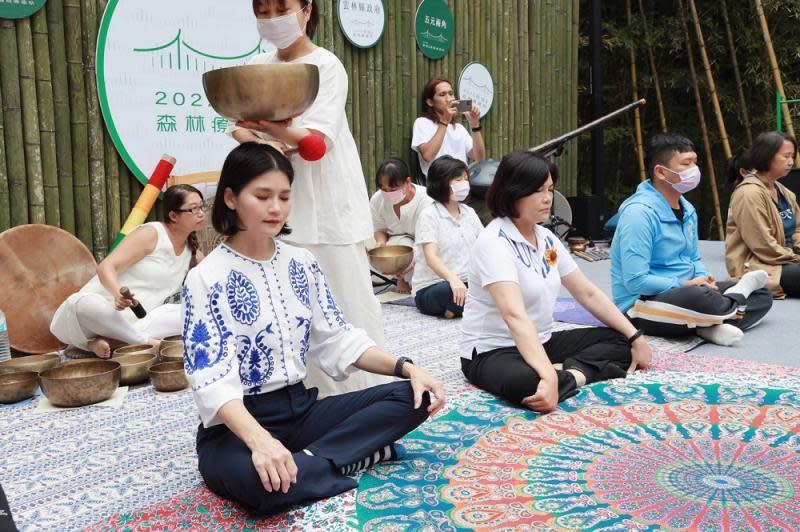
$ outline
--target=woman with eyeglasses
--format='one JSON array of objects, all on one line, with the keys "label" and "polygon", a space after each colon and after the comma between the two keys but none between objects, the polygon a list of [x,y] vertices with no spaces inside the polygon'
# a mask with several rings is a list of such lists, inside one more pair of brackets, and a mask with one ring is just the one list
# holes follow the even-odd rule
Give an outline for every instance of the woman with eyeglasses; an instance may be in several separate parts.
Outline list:
[{"label": "woman with eyeglasses", "polygon": [[[62,342],[93,353],[100,358],[110,358],[112,345],[123,343],[160,345],[160,338],[181,333],[180,304],[165,303],[179,292],[186,274],[202,257],[198,250],[196,232],[202,228],[205,218],[205,210],[202,194],[194,187],[187,185],[176,185],[166,190],[162,203],[164,222],[150,222],[137,227],[97,266],[97,274],[76,293],[72,295],[57,309],[49,329]],[[139,320],[132,310],[138,301],[147,314]],[[130,291],[124,296],[120,290],[123,286]]]}]

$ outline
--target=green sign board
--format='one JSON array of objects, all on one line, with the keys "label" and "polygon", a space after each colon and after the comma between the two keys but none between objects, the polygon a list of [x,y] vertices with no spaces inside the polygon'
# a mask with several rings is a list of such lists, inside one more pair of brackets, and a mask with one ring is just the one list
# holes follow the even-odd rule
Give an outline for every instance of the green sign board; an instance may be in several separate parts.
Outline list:
[{"label": "green sign board", "polygon": [[430,59],[440,59],[447,55],[453,43],[455,31],[453,13],[443,0],[423,0],[417,10],[415,21],[415,31],[417,44],[422,53]]},{"label": "green sign board", "polygon": [[27,17],[39,11],[45,4],[47,0],[0,0],[0,18],[13,19],[19,19]]}]

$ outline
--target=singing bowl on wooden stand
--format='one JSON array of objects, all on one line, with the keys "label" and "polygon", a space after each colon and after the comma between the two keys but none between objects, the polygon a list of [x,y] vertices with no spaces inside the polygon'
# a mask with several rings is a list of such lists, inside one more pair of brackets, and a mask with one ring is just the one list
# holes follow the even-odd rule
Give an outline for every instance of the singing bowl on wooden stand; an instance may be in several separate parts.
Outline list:
[{"label": "singing bowl on wooden stand", "polygon": [[105,360],[97,360],[76,364],[66,364],[45,371],[39,374],[39,381],[44,394],[54,406],[63,407],[76,407],[88,405],[103,401],[111,397],[119,385],[121,374],[121,367],[118,362]]},{"label": "singing bowl on wooden stand", "polygon": [[25,372],[18,372],[0,375],[0,402],[5,404],[14,403],[33,396],[39,386],[38,377],[38,373],[33,371],[27,371]]},{"label": "singing bowl on wooden stand", "polygon": [[17,357],[0,363],[0,374],[20,372],[26,372],[30,371],[38,373],[57,366],[60,360],[59,355],[55,353],[46,353],[48,354],[33,355]]},{"label": "singing bowl on wooden stand", "polygon": [[161,362],[183,362],[183,355],[184,347],[182,343],[179,345],[175,345],[166,347],[161,349],[160,356]]},{"label": "singing bowl on wooden stand", "polygon": [[154,388],[159,391],[164,392],[172,392],[182,390],[189,386],[188,380],[184,369],[183,362],[163,362],[153,365],[150,369],[150,377]]},{"label": "singing bowl on wooden stand", "polygon": [[414,256],[412,247],[403,245],[389,245],[384,247],[374,248],[368,252],[370,265],[379,272],[385,274],[393,274],[403,270],[412,262]]},{"label": "singing bowl on wooden stand", "polygon": [[158,361],[155,354],[143,353],[138,354],[130,354],[117,356],[112,359],[119,363],[121,367],[120,385],[128,385],[141,383],[149,380],[149,368]]},{"label": "singing bowl on wooden stand", "polygon": [[237,66],[212,70],[203,74],[203,84],[206,95],[213,109],[226,118],[237,120],[254,120],[282,121],[301,114],[315,101],[319,88],[319,71],[317,65],[301,64],[265,64]]}]

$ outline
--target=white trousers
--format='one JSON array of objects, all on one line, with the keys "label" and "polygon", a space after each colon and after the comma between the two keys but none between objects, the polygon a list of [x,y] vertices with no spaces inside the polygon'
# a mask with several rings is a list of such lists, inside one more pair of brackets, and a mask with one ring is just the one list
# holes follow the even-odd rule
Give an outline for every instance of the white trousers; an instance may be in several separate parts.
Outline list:
[{"label": "white trousers", "polygon": [[[372,290],[369,266],[364,243],[341,245],[322,244],[318,245],[291,243],[311,251],[318,261],[335,300],[347,321],[354,326],[365,330],[370,338],[382,349],[384,344],[380,305]],[[313,364],[308,364],[308,377],[304,382],[307,387],[318,387],[322,397],[360,390],[392,381],[390,377],[359,371],[354,372],[344,381],[336,382]]]}]

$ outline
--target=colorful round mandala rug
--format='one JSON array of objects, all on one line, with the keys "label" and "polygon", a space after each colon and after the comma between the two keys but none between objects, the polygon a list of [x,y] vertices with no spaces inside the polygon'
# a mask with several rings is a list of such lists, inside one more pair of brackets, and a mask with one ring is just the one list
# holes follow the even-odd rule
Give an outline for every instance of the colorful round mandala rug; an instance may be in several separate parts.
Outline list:
[{"label": "colorful round mandala rug", "polygon": [[364,530],[447,530],[470,529],[501,530],[649,530],[671,529],[706,530],[800,530],[800,395],[797,391],[728,385],[611,383],[595,384],[548,416],[538,416],[512,407],[476,390],[449,413],[421,427],[404,440],[409,452],[404,461],[379,466],[363,476],[356,498],[358,522]]}]

